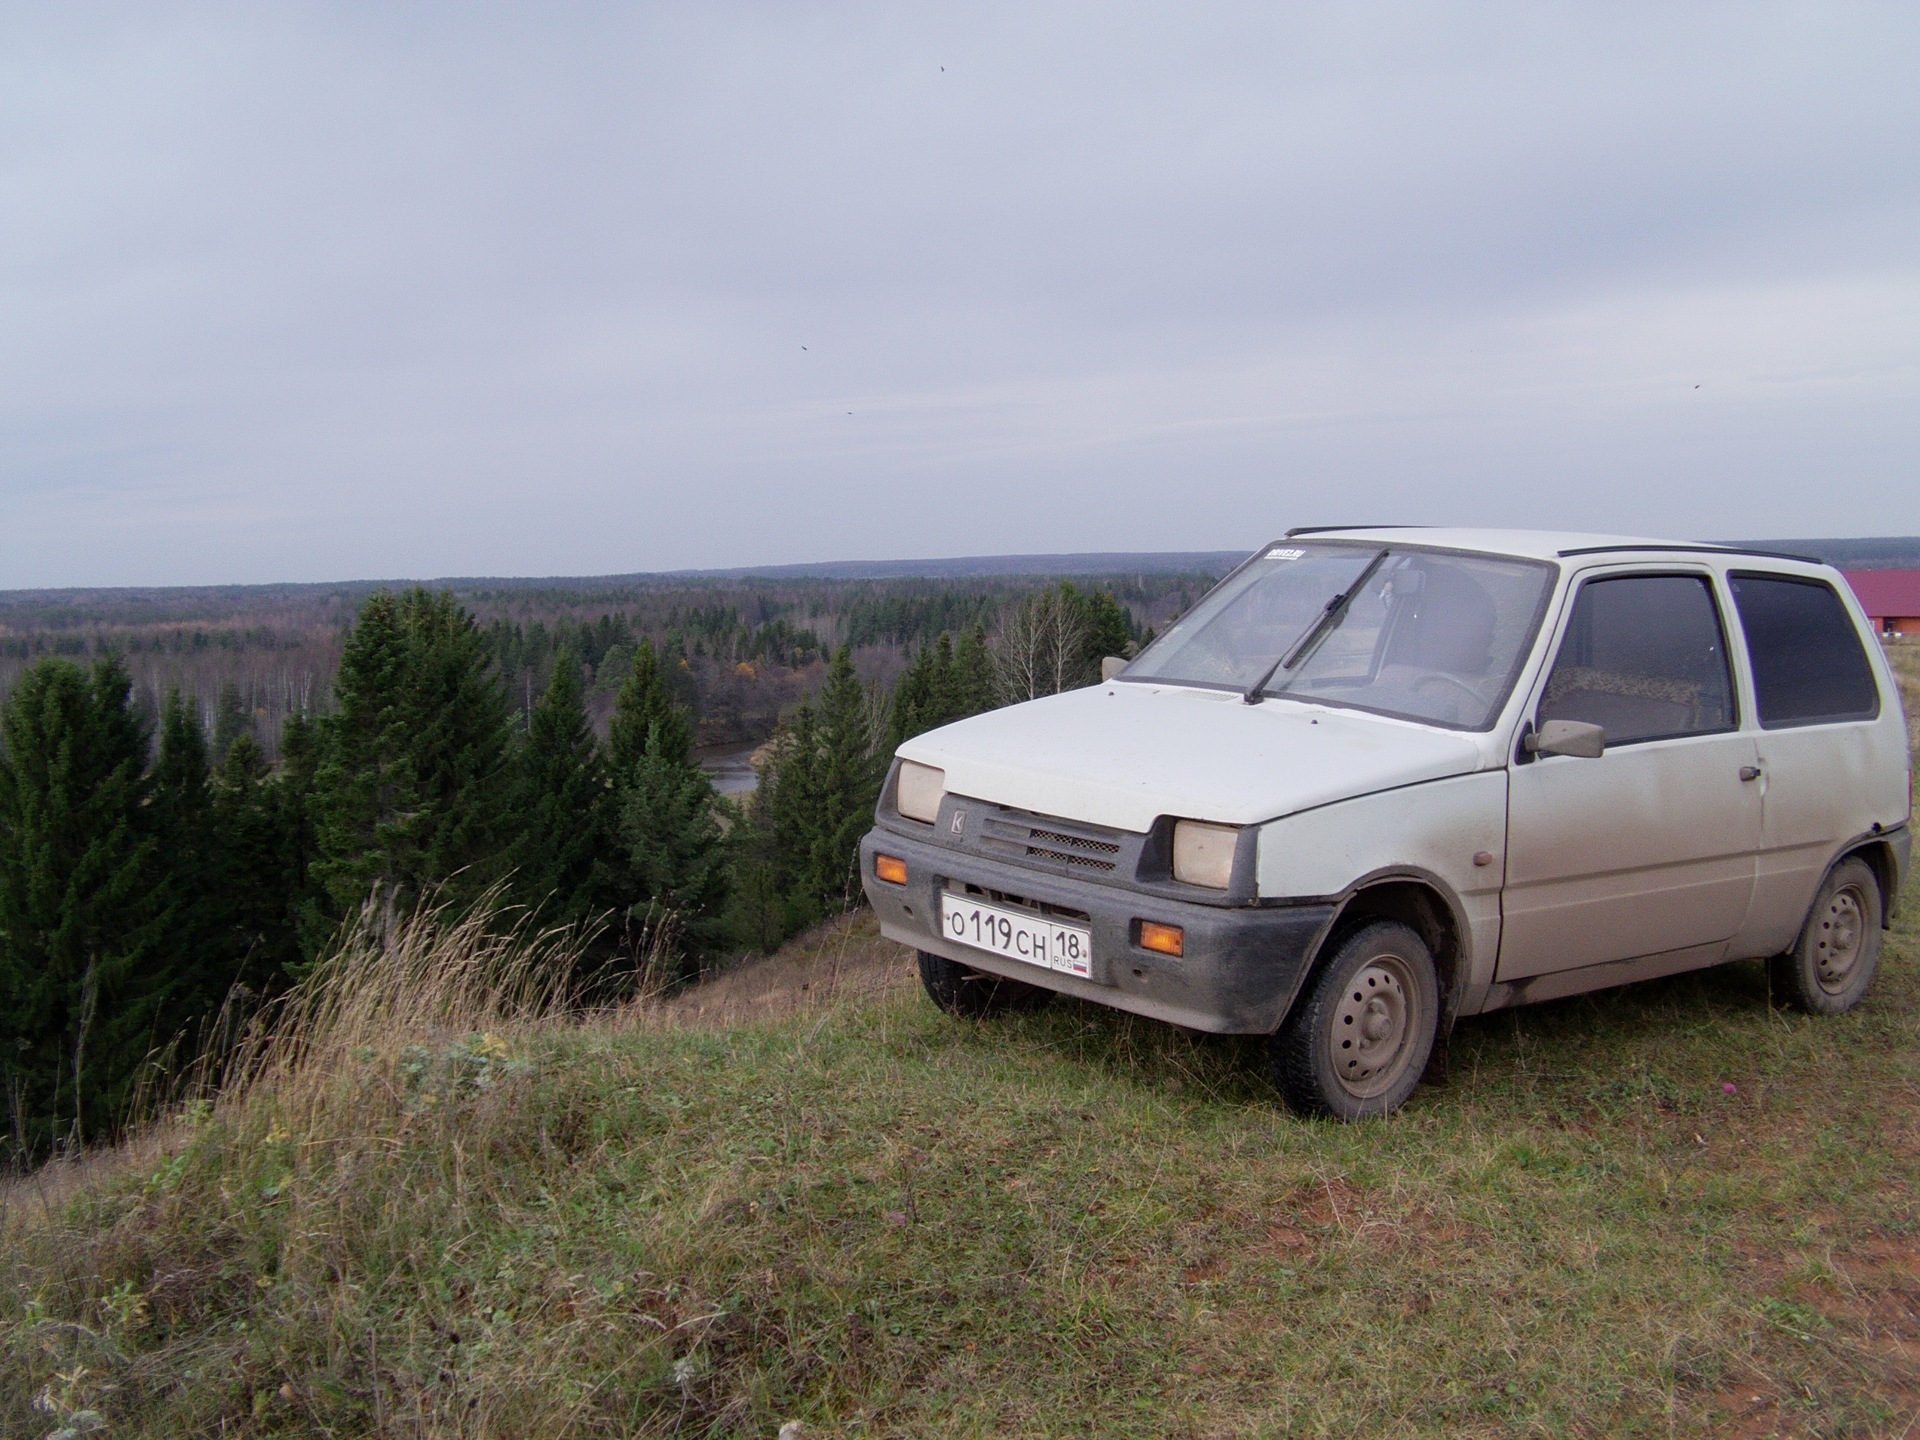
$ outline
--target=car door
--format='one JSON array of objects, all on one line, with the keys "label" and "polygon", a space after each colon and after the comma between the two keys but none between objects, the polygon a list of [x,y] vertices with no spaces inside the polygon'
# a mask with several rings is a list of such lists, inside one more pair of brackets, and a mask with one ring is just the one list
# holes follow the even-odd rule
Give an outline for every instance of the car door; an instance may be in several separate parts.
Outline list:
[{"label": "car door", "polygon": [[1905,736],[1897,726],[1880,726],[1881,698],[1872,667],[1853,618],[1832,586],[1819,578],[1758,571],[1732,571],[1728,580],[1746,651],[1755,699],[1762,798],[1762,836],[1754,905],[1739,947],[1745,955],[1775,954],[1793,944],[1819,884],[1839,848],[1883,818],[1884,796],[1899,793]]},{"label": "car door", "polygon": [[1508,845],[1497,978],[1503,982],[1669,951],[1696,951],[1700,963],[1710,963],[1741,928],[1752,897],[1761,820],[1756,741],[1740,731],[1725,629],[1710,573],[1669,570],[1595,574],[1579,584],[1546,679],[1537,691],[1533,724],[1559,718],[1598,724],[1608,733],[1605,753],[1597,758],[1515,755],[1509,782]]}]

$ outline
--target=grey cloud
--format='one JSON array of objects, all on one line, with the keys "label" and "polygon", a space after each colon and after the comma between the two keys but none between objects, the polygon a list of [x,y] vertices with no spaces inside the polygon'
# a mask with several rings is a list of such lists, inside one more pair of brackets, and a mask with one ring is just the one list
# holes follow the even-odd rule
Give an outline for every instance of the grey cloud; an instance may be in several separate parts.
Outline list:
[{"label": "grey cloud", "polygon": [[1912,472],[1920,404],[1920,174],[1912,163],[1920,23],[1906,7],[975,6],[335,7],[62,10],[0,30],[0,586],[610,570],[1016,550],[1234,547],[1324,517],[1537,523],[1701,535],[1920,529]]}]

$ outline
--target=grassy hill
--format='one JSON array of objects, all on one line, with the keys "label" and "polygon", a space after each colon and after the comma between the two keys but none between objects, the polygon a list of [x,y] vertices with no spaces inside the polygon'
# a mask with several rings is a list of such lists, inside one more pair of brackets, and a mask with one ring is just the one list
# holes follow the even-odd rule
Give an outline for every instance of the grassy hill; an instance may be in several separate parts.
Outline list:
[{"label": "grassy hill", "polygon": [[582,1018],[543,1009],[539,950],[418,926],[387,947],[363,944],[227,1087],[114,1152],[13,1182],[0,1196],[0,1433],[174,1435],[767,1436],[796,1419],[809,1435],[1907,1435],[1920,1415],[1920,941],[1912,886],[1875,993],[1855,1016],[1825,1022],[1770,1009],[1761,967],[1748,965],[1465,1022],[1445,1077],[1394,1119],[1348,1127],[1292,1119],[1267,1090],[1255,1041],[1204,1039],[1078,1004],[977,1026],[947,1020],[917,996],[906,956],[856,917],[687,996]]},{"label": "grassy hill", "polygon": [[[1201,1039],[1074,1004],[1004,1023],[956,1025],[908,988],[904,958],[856,920],[711,995],[574,1022],[513,1013],[467,984],[418,995],[418,976],[359,972],[360,1000],[300,1051],[273,1053],[252,1085],[168,1123],[124,1151],[17,1183],[6,1193],[0,1427],[25,1437],[92,1410],[117,1434],[764,1435],[797,1418],[814,1434],[1902,1434],[1920,1405],[1915,1296],[1920,1293],[1920,947],[1905,921],[1871,1004],[1839,1023],[1777,1013],[1752,965],[1467,1023],[1454,1041],[1449,1078],[1393,1120],[1345,1128],[1290,1119],[1264,1088],[1255,1044]],[[414,993],[406,1014],[374,1024],[369,988]]]}]

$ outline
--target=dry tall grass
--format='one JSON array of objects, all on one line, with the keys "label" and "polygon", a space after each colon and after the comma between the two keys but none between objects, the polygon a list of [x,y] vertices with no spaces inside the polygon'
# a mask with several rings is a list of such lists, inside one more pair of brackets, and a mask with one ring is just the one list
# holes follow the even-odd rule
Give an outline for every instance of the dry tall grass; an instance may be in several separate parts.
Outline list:
[{"label": "dry tall grass", "polygon": [[[55,1165],[0,1191],[0,1233],[13,1260],[35,1262],[42,1278],[11,1343],[31,1338],[53,1363],[35,1406],[77,1433],[113,1411],[168,1409],[164,1398],[182,1373],[224,1372],[231,1381],[213,1412],[193,1403],[179,1428],[367,1410],[383,1433],[404,1409],[410,1433],[534,1433],[565,1418],[544,1407],[506,1406],[496,1418],[492,1394],[538,1391],[516,1367],[487,1368],[488,1383],[439,1387],[435,1365],[425,1371],[451,1411],[393,1375],[415,1369],[403,1356],[380,1356],[377,1336],[445,1263],[450,1248],[551,1155],[550,1116],[526,1103],[543,1047],[574,1028],[579,934],[504,924],[498,906],[486,902],[462,915],[432,905],[401,915],[371,902],[345,930],[330,958],[278,1004],[254,1019],[214,1081],[187,1085],[188,1098],[117,1150]],[[599,1019],[622,1025],[657,1012],[668,953],[662,933],[642,961],[637,995]],[[264,1358],[248,1333],[266,1310],[283,1354]],[[384,1276],[381,1294],[367,1293],[368,1258]],[[289,1339],[315,1347],[297,1362],[283,1351]]]},{"label": "dry tall grass", "polygon": [[364,922],[312,984],[256,1028],[225,1083],[122,1150],[8,1195],[0,1222],[0,1435],[107,1424],[109,1435],[771,1436],[792,1417],[819,1435],[1530,1435],[1909,1434],[1920,1407],[1910,1303],[1916,1260],[1920,982],[1910,904],[1872,1002],[1839,1022],[1773,1012],[1757,966],[1691,976],[1473,1022],[1457,1036],[1453,1078],[1388,1123],[1355,1127],[1301,1124],[1276,1107],[1249,1047],[1072,1005],[983,1025],[957,1025],[911,997],[911,960],[857,919],[709,991],[583,1015],[570,1009],[567,940],[439,914]]}]

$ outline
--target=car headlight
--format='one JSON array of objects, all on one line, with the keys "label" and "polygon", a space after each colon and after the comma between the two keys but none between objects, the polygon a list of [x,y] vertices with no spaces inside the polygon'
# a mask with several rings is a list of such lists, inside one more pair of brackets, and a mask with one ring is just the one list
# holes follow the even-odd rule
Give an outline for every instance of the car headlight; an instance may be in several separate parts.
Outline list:
[{"label": "car headlight", "polygon": [[1173,838],[1173,871],[1176,879],[1186,883],[1224,890],[1229,887],[1239,831],[1233,827],[1182,820],[1175,823]]},{"label": "car headlight", "polygon": [[937,820],[941,798],[945,791],[945,770],[911,761],[903,761],[898,775],[896,791],[896,807],[903,816],[931,824]]}]

